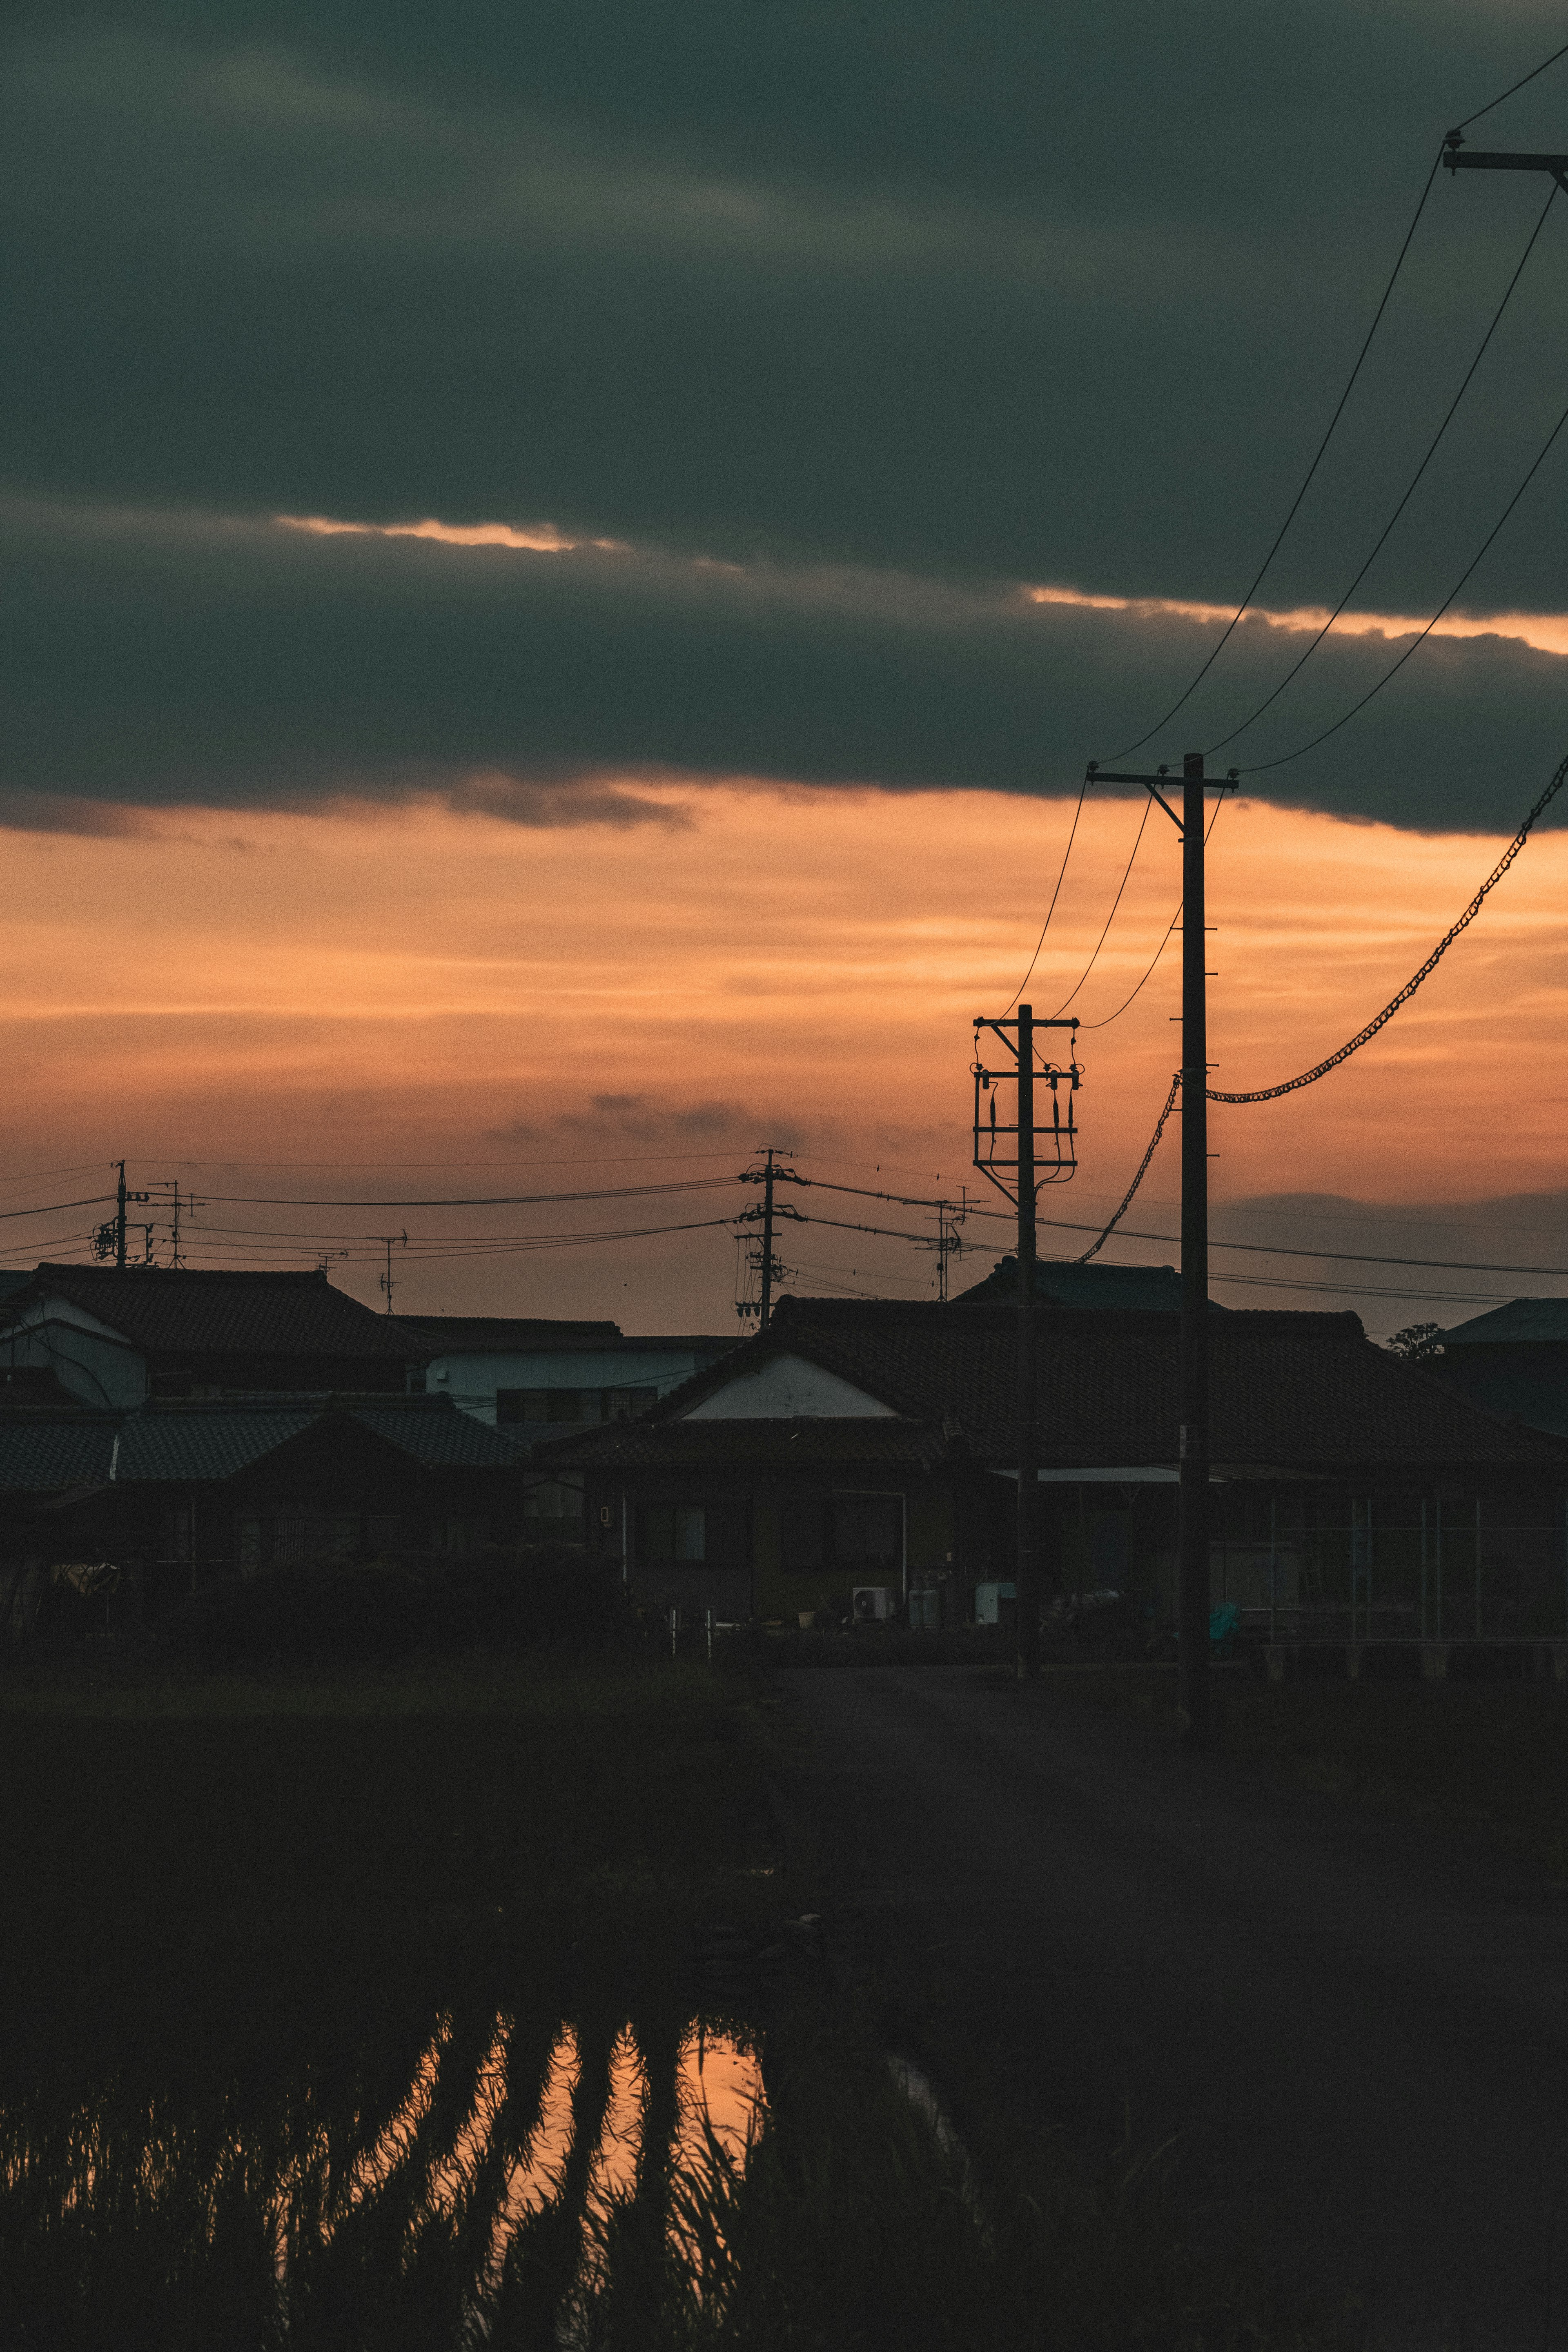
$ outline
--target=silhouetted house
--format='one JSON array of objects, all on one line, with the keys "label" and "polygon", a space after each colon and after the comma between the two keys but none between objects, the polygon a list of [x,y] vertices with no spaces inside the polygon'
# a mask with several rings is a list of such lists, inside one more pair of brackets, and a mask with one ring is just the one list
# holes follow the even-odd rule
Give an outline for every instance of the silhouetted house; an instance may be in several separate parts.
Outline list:
[{"label": "silhouetted house", "polygon": [[[535,1462],[584,1478],[588,1539],[658,1601],[788,1620],[820,1604],[845,1607],[855,1586],[946,1582],[952,1613],[969,1614],[975,1583],[1012,1573],[1015,1517],[1016,1318],[1006,1306],[788,1299],[770,1327],[634,1422],[553,1442]],[[1563,1539],[1568,1445],[1502,1423],[1367,1340],[1354,1314],[1217,1313],[1213,1328],[1214,1590],[1249,1610],[1322,1624],[1351,1617],[1388,1635],[1514,1626],[1549,1635],[1568,1633]],[[1069,1591],[1110,1588],[1142,1596],[1163,1622],[1174,1613],[1180,1318],[1163,1310],[1060,1308],[1039,1314],[1038,1446],[1051,1576]]]},{"label": "silhouetted house", "polygon": [[5,1301],[0,1322],[0,1368],[43,1368],[86,1404],[108,1408],[132,1407],[149,1397],[206,1400],[240,1395],[403,1394],[429,1351],[405,1323],[374,1312],[333,1287],[321,1272],[244,1272],[45,1265]]},{"label": "silhouetted house", "polygon": [[[576,1321],[516,1318],[434,1316],[399,1318],[415,1346],[430,1351],[428,1362],[413,1384],[449,1397],[465,1411],[506,1432],[527,1449],[555,1436],[637,1417],[737,1343],[731,1336],[626,1337],[614,1321]],[[527,1533],[531,1540],[583,1540],[582,1481],[533,1475],[527,1481]]]},{"label": "silhouetted house", "polygon": [[299,1561],[371,1554],[465,1551],[521,1537],[524,1496],[516,1446],[440,1398],[390,1398],[336,1404],[148,1402],[126,1412],[57,1408],[0,1412],[0,1563],[45,1570],[59,1563],[111,1561],[152,1615],[183,1593],[222,1576]]},{"label": "silhouetted house", "polygon": [[430,1316],[397,1318],[416,1345],[429,1354],[424,1378],[427,1391],[449,1394],[455,1403],[489,1423],[510,1429],[529,1444],[586,1423],[594,1425],[637,1416],[737,1343],[732,1335],[626,1336],[614,1321],[575,1321],[521,1318]]},{"label": "silhouetted house", "polygon": [[1520,1297],[1442,1333],[1442,1354],[1428,1360],[1430,1370],[1459,1392],[1505,1420],[1516,1420],[1536,1430],[1568,1435],[1568,1300]]}]

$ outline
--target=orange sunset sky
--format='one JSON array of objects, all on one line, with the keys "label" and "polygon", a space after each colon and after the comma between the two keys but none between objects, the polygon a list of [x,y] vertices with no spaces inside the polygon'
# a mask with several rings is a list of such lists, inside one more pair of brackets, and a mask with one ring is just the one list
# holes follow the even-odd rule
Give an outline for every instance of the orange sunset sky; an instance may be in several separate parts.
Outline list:
[{"label": "orange sunset sky", "polygon": [[[529,1193],[726,1172],[767,1140],[795,1150],[807,1171],[912,1193],[977,1183],[968,1163],[970,1019],[1004,1005],[1024,972],[1072,804],[1001,795],[633,784],[621,788],[627,822],[529,825],[434,805],[305,814],[148,814],[119,834],[8,835],[15,914],[5,934],[4,1055],[15,1076],[15,1170],[130,1160],[132,1181],[178,1175],[198,1197]],[[1473,1204],[1557,1191],[1565,1086],[1552,1074],[1566,984],[1561,929],[1568,838],[1537,839],[1418,998],[1345,1070],[1278,1106],[1212,1111],[1216,1235],[1256,1242],[1288,1238],[1249,1202],[1307,1192],[1407,1207],[1398,1254],[1524,1264],[1555,1258],[1556,1200],[1500,1213]],[[1226,808],[1211,844],[1211,1037],[1218,1086],[1250,1087],[1292,1074],[1351,1034],[1405,978],[1496,858],[1496,840],[1420,835],[1241,802]],[[301,1263],[347,1245],[334,1277],[374,1301],[377,1261],[354,1237],[408,1226],[396,1303],[410,1309],[616,1314],[631,1328],[726,1328],[732,1319],[734,1247],[724,1231],[465,1261],[465,1240],[712,1217],[739,1202],[703,1196],[475,1213],[198,1207],[199,1261]],[[1042,1201],[1044,1215],[1089,1222],[1110,1210],[1141,1154],[1175,1057],[1179,933],[1130,1012],[1102,1031],[1083,1030],[1082,1174]],[[1084,828],[1030,996],[1052,1013],[1082,971],[1119,880],[1140,813],[1120,799]],[[1179,896],[1179,845],[1156,811],[1113,930],[1077,1005],[1089,1024],[1114,1010],[1148,963]],[[1219,1275],[1348,1282],[1370,1325],[1450,1311],[1420,1295],[1510,1292],[1496,1279],[1215,1255],[1217,1295],[1245,1305],[1270,1295]],[[910,1245],[826,1230],[787,1237],[796,1285],[925,1293],[933,1257]],[[1129,1224],[1173,1235],[1177,1138],[1171,1130]],[[1346,1200],[1321,1202],[1310,1245],[1390,1250],[1389,1239],[1331,1230]],[[919,1230],[930,1220],[817,1197],[824,1213]],[[974,1279],[1006,1229],[975,1221]],[[1117,1243],[1112,1256],[1173,1261],[1173,1248]],[[91,1222],[68,1214],[23,1247]],[[1083,1245],[1045,1231],[1047,1255]]]},{"label": "orange sunset sky", "polygon": [[[936,1196],[974,1199],[955,1287],[982,1277],[1009,1233],[969,1161],[971,1022],[1013,999],[1064,875],[1027,997],[1050,1016],[1084,973],[1143,824],[1124,898],[1081,992],[1081,1171],[1043,1198],[1045,1254],[1082,1250],[1133,1177],[1178,1056],[1178,935],[1120,1018],[1176,912],[1180,849],[1163,814],[1097,787],[1062,866],[1084,763],[1241,771],[1209,848],[1210,1047],[1221,1089],[1279,1082],[1329,1055],[1388,1002],[1463,908],[1568,751],[1568,207],[1541,173],[1443,171],[1445,127],[1471,121],[1520,154],[1565,146],[1554,0],[1304,0],[1293,10],[918,6],[437,10],[143,0],[106,12],[67,1],[0,27],[0,204],[6,218],[8,365],[0,374],[0,685],[2,1265],[85,1255],[121,1158],[137,1192],[177,1185],[192,1264],[316,1265],[375,1306],[389,1243],[398,1309],[617,1318],[628,1330],[735,1330],[740,1174],[770,1144],[807,1175],[910,1202],[819,1191],[780,1244],[795,1290],[931,1296]],[[1565,793],[1436,975],[1352,1064],[1283,1102],[1211,1113],[1214,1292],[1229,1306],[1355,1307],[1375,1335],[1568,1284]],[[1173,1123],[1108,1261],[1177,1262]]]}]

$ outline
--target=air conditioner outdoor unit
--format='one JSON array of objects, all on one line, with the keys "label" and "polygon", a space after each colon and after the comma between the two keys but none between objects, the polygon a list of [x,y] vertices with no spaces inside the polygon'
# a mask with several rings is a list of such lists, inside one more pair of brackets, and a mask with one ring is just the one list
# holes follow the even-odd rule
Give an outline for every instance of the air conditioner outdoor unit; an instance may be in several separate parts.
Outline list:
[{"label": "air conditioner outdoor unit", "polygon": [[856,1622],[885,1621],[892,1615],[893,1601],[891,1589],[885,1586],[865,1586],[852,1589],[852,1614]]}]

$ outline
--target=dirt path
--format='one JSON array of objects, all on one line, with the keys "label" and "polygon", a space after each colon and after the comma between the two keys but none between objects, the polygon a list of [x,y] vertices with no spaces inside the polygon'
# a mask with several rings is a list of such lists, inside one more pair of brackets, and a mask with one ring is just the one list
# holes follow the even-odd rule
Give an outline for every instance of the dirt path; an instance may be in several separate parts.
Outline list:
[{"label": "dirt path", "polygon": [[1139,2140],[1185,2134],[1182,2177],[1197,2200],[1219,2200],[1218,2231],[1260,2230],[1321,2285],[1363,2294],[1379,2346],[1543,2352],[1568,2346],[1568,1892],[1517,1870],[1481,1844],[1300,1794],[1073,1704],[1048,1683],[1026,1689],[970,1670],[801,1671],[780,1681],[802,1738],[799,1790],[821,1827],[831,1927],[852,1964],[876,1969],[915,2011],[935,2006],[977,2029],[967,2096],[1002,2105],[1093,2148],[1120,2138],[1127,2105]]}]

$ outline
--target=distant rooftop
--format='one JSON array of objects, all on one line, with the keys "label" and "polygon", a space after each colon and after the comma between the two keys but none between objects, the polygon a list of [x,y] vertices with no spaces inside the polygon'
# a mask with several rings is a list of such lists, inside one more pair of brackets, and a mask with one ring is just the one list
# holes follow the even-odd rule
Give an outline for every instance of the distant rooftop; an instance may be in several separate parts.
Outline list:
[{"label": "distant rooftop", "polygon": [[403,1363],[427,1351],[397,1320],[377,1313],[333,1287],[322,1272],[238,1271],[88,1265],[45,1262],[3,1302],[8,1318],[54,1297],[74,1304],[147,1353],[261,1356],[292,1360],[318,1358],[333,1361],[386,1360]]},{"label": "distant rooftop", "polygon": [[[1105,1308],[1132,1311],[1179,1313],[1181,1306],[1181,1277],[1171,1266],[1107,1265],[1044,1260],[1036,1262],[1036,1296],[1040,1301],[1064,1308]],[[1010,1254],[1000,1258],[989,1276],[957,1297],[953,1304],[1013,1300],[1017,1289],[1016,1257]]]},{"label": "distant rooftop", "polygon": [[1443,1332],[1445,1348],[1463,1348],[1477,1344],[1529,1343],[1538,1344],[1568,1343],[1568,1299],[1519,1297]]}]

